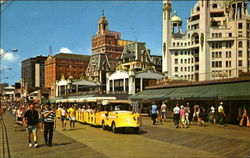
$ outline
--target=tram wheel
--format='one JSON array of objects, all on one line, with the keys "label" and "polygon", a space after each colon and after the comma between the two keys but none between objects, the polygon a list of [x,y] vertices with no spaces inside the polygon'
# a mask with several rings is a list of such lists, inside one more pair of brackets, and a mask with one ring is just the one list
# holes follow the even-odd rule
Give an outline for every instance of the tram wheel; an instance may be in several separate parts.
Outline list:
[{"label": "tram wheel", "polygon": [[118,128],[117,130],[116,126],[114,122],[112,124],[112,131],[113,133],[117,133],[118,132]]},{"label": "tram wheel", "polygon": [[102,128],[103,130],[107,130],[107,126],[106,126],[104,121],[102,121]]},{"label": "tram wheel", "polygon": [[139,133],[139,127],[134,127],[136,128],[133,128],[134,133]]}]

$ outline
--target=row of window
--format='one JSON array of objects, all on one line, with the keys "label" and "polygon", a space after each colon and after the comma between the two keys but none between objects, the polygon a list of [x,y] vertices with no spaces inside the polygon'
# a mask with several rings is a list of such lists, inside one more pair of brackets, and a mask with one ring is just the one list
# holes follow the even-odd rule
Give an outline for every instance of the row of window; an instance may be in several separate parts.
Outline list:
[{"label": "row of window", "polygon": [[[212,58],[222,58],[222,52],[212,52]],[[231,51],[226,51],[226,58],[231,58]],[[238,53],[238,57],[243,57],[243,53],[242,50],[239,50]]]},{"label": "row of window", "polygon": [[181,51],[177,52],[179,51],[175,51],[175,56],[182,55],[191,55],[198,54],[199,53],[198,49],[196,50],[192,49],[194,50],[189,50]]},{"label": "row of window", "polygon": [[[194,58],[189,58],[187,59],[180,59],[180,61],[181,64],[185,63],[186,64],[191,64],[192,63],[193,65],[194,61]],[[178,62],[179,60],[177,59],[175,59],[175,64],[176,64],[180,63]],[[200,60],[198,59],[197,59],[198,61]]]},{"label": "row of window", "polygon": [[[190,79],[188,80],[193,80],[194,79],[194,75],[193,74],[191,75],[180,75],[181,78]],[[178,77],[178,75],[174,75],[177,77]]]},{"label": "row of window", "polygon": [[[221,68],[222,66],[222,61],[212,61],[212,68]],[[231,61],[225,61],[225,67],[231,67]],[[243,61],[242,60],[238,60],[238,67],[242,67],[243,63]]]},{"label": "row of window", "polygon": [[[194,70],[194,66],[190,66],[188,67],[180,67],[180,71],[183,72],[193,72]],[[179,71],[178,67],[175,67],[175,72],[178,72]]]}]

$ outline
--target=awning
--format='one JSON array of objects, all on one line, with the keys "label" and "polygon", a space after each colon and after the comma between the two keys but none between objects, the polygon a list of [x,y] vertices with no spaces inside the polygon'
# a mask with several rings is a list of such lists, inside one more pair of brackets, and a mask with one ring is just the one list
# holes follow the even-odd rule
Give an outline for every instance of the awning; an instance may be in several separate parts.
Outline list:
[{"label": "awning", "polygon": [[209,85],[192,86],[186,87],[179,87],[171,88],[157,89],[145,90],[134,95],[129,98],[132,100],[156,100],[173,99],[177,100],[182,99],[203,100],[209,100],[213,99],[224,100],[250,100],[250,82],[248,81],[243,81],[245,82],[224,83]]},{"label": "awning", "polygon": [[179,99],[192,98],[196,98],[200,95],[207,92],[208,91],[208,87],[206,86],[207,87],[200,86],[196,86],[194,87],[182,87],[176,88],[176,90],[171,93],[167,96],[166,97],[166,98],[173,99]]},{"label": "awning", "polygon": [[140,92],[130,97],[128,97],[132,100],[148,100],[157,99],[161,100],[162,99],[166,99],[166,95],[167,96],[175,90],[177,88],[169,88],[165,89],[161,89],[145,90]]}]

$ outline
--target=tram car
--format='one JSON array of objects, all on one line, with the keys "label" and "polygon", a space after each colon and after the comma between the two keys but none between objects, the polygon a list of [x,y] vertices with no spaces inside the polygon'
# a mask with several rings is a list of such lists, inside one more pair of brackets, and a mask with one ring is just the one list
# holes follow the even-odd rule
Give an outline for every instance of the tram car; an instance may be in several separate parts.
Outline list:
[{"label": "tram car", "polygon": [[[136,111],[135,110],[131,105],[131,101],[129,100],[118,100],[117,101],[115,97],[92,97],[88,98],[79,98],[74,100],[70,99],[65,99],[57,100],[56,103],[60,106],[64,106],[75,105],[76,111],[76,121],[83,123],[89,124],[95,126],[102,126],[103,130],[111,129],[114,133],[116,133],[126,128],[132,128],[135,133],[139,132],[139,128],[143,125],[142,124],[141,114]],[[57,118],[60,118],[61,114],[60,109],[61,108],[57,109],[56,114]]]}]

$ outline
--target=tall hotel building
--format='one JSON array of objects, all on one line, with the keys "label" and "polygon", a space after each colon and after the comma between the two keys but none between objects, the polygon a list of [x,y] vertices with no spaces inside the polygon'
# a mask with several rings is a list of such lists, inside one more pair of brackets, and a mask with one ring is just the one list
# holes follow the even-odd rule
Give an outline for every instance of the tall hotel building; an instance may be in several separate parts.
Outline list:
[{"label": "tall hotel building", "polygon": [[171,78],[180,78],[192,81],[199,81],[228,78],[237,77],[250,72],[250,18],[248,10],[248,4],[247,0],[199,0],[191,10],[190,16],[187,20],[187,31],[184,33],[182,29],[183,22],[181,18],[177,16],[176,12],[172,15],[172,0],[163,0],[163,35],[162,48],[163,64],[162,68],[164,73],[165,73]]}]

